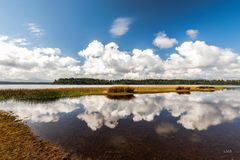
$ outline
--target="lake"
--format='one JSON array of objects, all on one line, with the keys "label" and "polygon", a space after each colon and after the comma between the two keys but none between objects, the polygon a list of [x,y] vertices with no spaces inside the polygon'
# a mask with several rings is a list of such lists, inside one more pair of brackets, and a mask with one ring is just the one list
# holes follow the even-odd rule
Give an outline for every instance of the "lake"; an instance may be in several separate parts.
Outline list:
[{"label": "lake", "polygon": [[77,98],[67,98],[49,102],[19,102],[11,100],[0,103],[0,110],[11,111],[30,126],[33,132],[41,138],[61,146],[76,157],[95,159],[131,159],[135,160],[144,159],[149,160],[166,159],[168,160],[177,159],[181,160],[186,159],[192,160],[197,159],[213,159],[240,160],[240,88],[231,88],[233,89],[211,92],[193,92],[189,94],[166,93],[156,94],[139,94],[128,97],[85,96]]}]

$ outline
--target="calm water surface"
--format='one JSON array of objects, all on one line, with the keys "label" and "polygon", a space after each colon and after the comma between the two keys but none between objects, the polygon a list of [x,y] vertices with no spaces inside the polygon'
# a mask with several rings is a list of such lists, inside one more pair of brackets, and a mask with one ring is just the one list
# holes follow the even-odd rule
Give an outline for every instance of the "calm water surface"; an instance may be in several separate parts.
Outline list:
[{"label": "calm water surface", "polygon": [[236,89],[213,92],[194,92],[188,95],[180,95],[176,93],[148,94],[141,94],[131,97],[122,99],[120,98],[100,96],[87,96],[78,98],[62,99],[56,101],[44,103],[36,103],[9,101],[0,103],[0,110],[11,111],[25,121],[39,137],[61,146],[76,157],[95,159],[131,159],[135,160],[144,159],[165,159],[169,160],[173,159],[177,159],[181,160],[186,159],[192,160],[197,159],[213,159],[240,160],[240,89]]}]

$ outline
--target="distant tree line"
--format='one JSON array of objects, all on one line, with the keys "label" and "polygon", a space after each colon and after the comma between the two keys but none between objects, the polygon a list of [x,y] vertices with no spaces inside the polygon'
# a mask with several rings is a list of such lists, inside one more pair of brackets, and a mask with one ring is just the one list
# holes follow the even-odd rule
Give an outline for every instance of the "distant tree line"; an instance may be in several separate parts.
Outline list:
[{"label": "distant tree line", "polygon": [[87,78],[61,78],[59,79],[54,81],[53,84],[68,84],[87,85],[115,85],[113,84],[122,85],[181,85],[179,84],[188,85],[240,85],[240,80],[195,80],[175,79],[152,79],[136,80],[130,79],[110,80],[99,79]]}]

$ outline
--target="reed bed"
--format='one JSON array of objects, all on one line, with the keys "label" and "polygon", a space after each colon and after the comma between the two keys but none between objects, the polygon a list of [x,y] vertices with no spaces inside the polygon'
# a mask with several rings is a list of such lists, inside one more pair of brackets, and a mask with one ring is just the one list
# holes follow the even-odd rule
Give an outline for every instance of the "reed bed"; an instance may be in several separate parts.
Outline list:
[{"label": "reed bed", "polygon": [[106,91],[106,88],[61,88],[57,89],[12,89],[0,90],[0,100],[6,100],[10,99],[21,100],[53,100],[66,97],[76,97],[86,95],[95,95],[102,94],[105,89]]},{"label": "reed bed", "polygon": [[108,88],[107,93],[134,93],[134,89],[135,90],[133,87],[125,86],[116,86]]},{"label": "reed bed", "polygon": [[47,89],[10,89],[0,90],[0,101],[3,100],[13,99],[16,100],[34,100],[38,101],[51,100],[55,100],[60,98],[71,97],[77,97],[87,95],[121,95],[134,94],[155,93],[174,92],[178,92],[176,93],[183,92],[203,91],[207,92],[224,89],[224,87],[220,86],[114,86],[112,87],[107,87],[85,88],[69,88]]},{"label": "reed bed", "polygon": [[174,86],[167,85],[165,86],[143,86],[135,87],[135,92],[138,93],[156,93],[173,92],[178,92],[176,93],[183,92],[195,92],[193,91],[206,92],[211,91],[222,90],[226,88],[222,86]]}]

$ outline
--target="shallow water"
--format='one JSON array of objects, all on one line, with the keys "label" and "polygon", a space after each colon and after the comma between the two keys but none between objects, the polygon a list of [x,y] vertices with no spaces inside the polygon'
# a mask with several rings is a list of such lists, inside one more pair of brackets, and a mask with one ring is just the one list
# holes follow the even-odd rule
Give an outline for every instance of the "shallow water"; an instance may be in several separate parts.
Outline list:
[{"label": "shallow water", "polygon": [[41,103],[33,103],[10,101],[0,103],[0,110],[11,111],[25,121],[40,138],[48,140],[61,146],[76,156],[85,158],[98,159],[166,159],[216,159],[239,160],[240,156],[240,89],[227,90],[212,92],[194,92],[188,95],[180,95],[176,93],[146,94],[138,94],[133,97],[124,99],[104,96],[86,96],[78,98],[66,99],[61,99],[53,102]]}]

